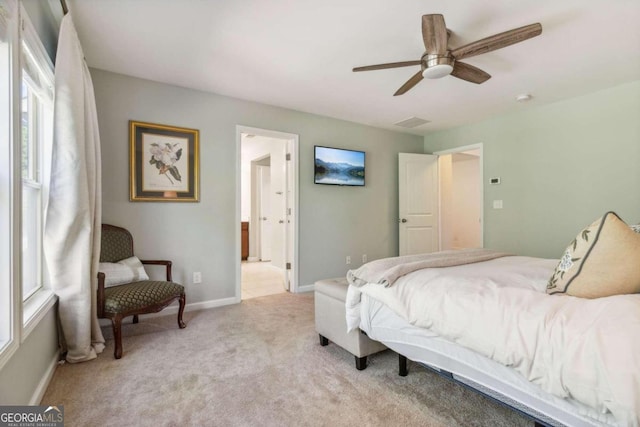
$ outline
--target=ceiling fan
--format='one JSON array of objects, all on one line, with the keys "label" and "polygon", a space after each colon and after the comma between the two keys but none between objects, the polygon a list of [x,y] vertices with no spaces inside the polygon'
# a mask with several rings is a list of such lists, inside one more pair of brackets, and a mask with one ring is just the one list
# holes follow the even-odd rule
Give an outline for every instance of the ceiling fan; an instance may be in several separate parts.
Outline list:
[{"label": "ceiling fan", "polygon": [[405,93],[426,77],[432,79],[444,77],[450,75],[473,83],[480,84],[488,80],[491,76],[479,68],[459,61],[462,59],[486,53],[518,43],[542,34],[542,27],[540,23],[532,24],[493,35],[454,49],[448,48],[448,39],[451,32],[446,28],[443,15],[439,14],[422,15],[422,35],[426,51],[419,60],[380,64],[353,68],[354,72],[375,70],[420,65],[422,69],[415,74],[397,90],[394,96],[401,95]]}]

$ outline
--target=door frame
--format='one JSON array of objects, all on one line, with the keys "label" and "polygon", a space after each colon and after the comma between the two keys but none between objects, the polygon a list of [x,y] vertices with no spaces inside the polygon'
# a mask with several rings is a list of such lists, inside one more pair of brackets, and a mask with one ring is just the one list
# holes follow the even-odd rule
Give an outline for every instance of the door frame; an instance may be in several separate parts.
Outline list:
[{"label": "door frame", "polygon": [[[291,168],[293,189],[290,193],[292,199],[290,204],[293,208],[288,218],[292,225],[293,233],[293,247],[286,250],[291,253],[290,285],[289,291],[293,293],[299,293],[299,265],[298,261],[299,245],[299,223],[298,219],[299,205],[299,135],[295,134],[241,125],[236,125],[236,198],[235,215],[237,227],[235,233],[236,275],[236,286],[234,298],[236,302],[241,302],[241,260],[240,256],[241,250],[241,232],[240,228],[241,216],[241,201],[242,197],[241,178],[241,134],[245,133],[291,141],[290,146]],[[285,244],[289,245],[289,239],[285,239]],[[289,198],[289,194],[285,195]]]},{"label": "door frame", "polygon": [[[479,162],[480,196],[480,239],[481,247],[484,247],[484,173],[483,150],[483,143],[478,143],[434,152],[432,154],[439,156],[467,152],[465,151],[479,150]],[[442,212],[439,212],[439,242],[441,248],[442,246]],[[441,210],[442,204],[442,195],[440,190],[439,192],[438,209]]]}]

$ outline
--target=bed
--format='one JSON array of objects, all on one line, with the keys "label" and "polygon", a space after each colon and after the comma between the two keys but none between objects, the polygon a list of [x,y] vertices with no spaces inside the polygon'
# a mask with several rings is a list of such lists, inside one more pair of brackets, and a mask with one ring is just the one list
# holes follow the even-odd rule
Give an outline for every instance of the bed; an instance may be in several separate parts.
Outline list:
[{"label": "bed", "polygon": [[[479,249],[466,251],[449,251],[420,256],[391,258],[370,263],[348,273],[349,287],[346,304],[347,323],[350,329],[360,328],[372,339],[379,341],[399,354],[523,412],[542,425],[559,426],[640,426],[640,294],[609,295],[601,298],[549,295],[550,277],[554,277],[561,263],[556,260],[510,255]],[[580,275],[590,266],[579,264],[576,253],[570,253]],[[598,252],[592,246],[588,253],[594,260]],[[595,231],[602,231],[602,224],[596,224]]]}]

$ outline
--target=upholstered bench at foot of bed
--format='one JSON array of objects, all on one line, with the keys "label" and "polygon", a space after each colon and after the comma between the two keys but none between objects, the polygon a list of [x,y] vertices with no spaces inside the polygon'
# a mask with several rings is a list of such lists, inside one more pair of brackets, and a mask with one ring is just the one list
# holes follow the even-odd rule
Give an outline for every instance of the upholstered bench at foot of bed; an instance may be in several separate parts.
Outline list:
[{"label": "upholstered bench at foot of bed", "polygon": [[316,330],[319,335],[321,345],[325,346],[331,341],[354,355],[357,369],[362,370],[366,368],[367,356],[386,349],[385,345],[370,339],[358,329],[347,333],[345,302],[348,284],[346,278],[318,280],[315,284],[315,320]]}]

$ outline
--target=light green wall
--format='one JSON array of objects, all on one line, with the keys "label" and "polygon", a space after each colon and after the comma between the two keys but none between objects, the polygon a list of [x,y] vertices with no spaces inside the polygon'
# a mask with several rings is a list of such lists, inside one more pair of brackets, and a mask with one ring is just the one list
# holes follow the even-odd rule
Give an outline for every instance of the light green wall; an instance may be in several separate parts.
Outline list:
[{"label": "light green wall", "polygon": [[42,381],[46,376],[49,368],[58,356],[58,348],[56,322],[56,311],[54,306],[44,317],[21,344],[19,349],[0,371],[0,405],[25,405],[30,403]]},{"label": "light green wall", "polygon": [[[609,210],[613,210],[629,223],[640,223],[640,80],[605,90],[541,107],[537,107],[425,136],[425,152],[432,152],[477,143],[484,143],[484,225],[485,247],[504,250],[519,254],[547,257],[559,257],[567,245],[582,228]],[[492,210],[492,200],[504,200],[504,210]],[[502,185],[488,185],[489,178],[502,177]]]},{"label": "light green wall", "polygon": [[[347,269],[344,258],[349,254],[354,262],[350,267],[357,267],[364,253],[371,259],[395,255],[397,251],[397,152],[423,152],[423,137],[392,132],[353,123],[149,81],[99,70],[91,69],[97,104],[102,150],[103,202],[103,221],[126,227],[134,234],[137,255],[144,257],[165,258],[174,260],[175,279],[186,285],[188,303],[234,297],[236,280],[235,263],[240,255],[235,243],[236,230],[240,225],[236,215],[236,176],[237,170],[236,124],[298,134],[300,175],[299,188],[299,285],[306,286],[319,279],[344,275]],[[129,203],[128,140],[128,120],[144,121],[200,129],[201,203]],[[367,185],[363,188],[313,185],[313,144],[366,151]],[[203,285],[191,285],[193,271],[202,271]]]}]

